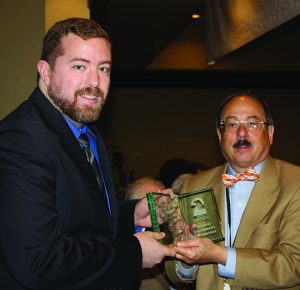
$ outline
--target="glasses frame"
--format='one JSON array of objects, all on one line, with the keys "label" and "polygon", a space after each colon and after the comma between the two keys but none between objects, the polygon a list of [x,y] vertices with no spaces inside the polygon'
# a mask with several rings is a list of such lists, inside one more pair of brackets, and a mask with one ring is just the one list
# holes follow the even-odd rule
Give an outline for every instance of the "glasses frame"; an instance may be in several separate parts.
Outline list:
[{"label": "glasses frame", "polygon": [[[241,124],[245,125],[252,122],[248,121],[250,120],[241,121],[236,119],[237,127],[238,128],[233,128],[235,129],[231,132],[236,132],[240,127]],[[227,121],[229,120],[227,119],[222,120],[219,124],[219,127],[222,132],[226,132],[225,126]],[[259,121],[257,120],[259,124],[263,124],[264,125],[269,126],[269,123],[264,121]],[[249,127],[246,126],[245,127],[248,131]],[[257,128],[254,129],[254,130],[255,131]]]}]

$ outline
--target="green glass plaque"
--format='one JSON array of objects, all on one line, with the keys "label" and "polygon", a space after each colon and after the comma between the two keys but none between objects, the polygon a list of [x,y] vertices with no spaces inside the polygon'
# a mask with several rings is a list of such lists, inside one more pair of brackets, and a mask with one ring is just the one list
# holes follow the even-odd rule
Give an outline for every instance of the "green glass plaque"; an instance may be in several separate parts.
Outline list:
[{"label": "green glass plaque", "polygon": [[[169,195],[157,193],[149,193],[147,194],[151,218],[153,227],[153,231],[164,231],[166,234],[166,238],[164,239],[164,243],[172,243],[181,240],[186,240],[195,237],[203,237],[211,239],[214,242],[218,242],[224,240],[220,225],[220,219],[212,187],[192,192],[184,193],[180,195]],[[194,228],[192,237],[189,230],[192,226]],[[160,221],[161,226],[158,226],[158,221]]]}]

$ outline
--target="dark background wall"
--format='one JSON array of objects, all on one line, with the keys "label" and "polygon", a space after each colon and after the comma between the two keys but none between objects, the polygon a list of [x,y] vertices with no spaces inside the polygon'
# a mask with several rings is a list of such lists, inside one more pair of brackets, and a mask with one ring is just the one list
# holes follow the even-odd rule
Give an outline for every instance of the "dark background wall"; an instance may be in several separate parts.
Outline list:
[{"label": "dark background wall", "polygon": [[[190,88],[117,88],[112,90],[102,118],[100,121],[100,125],[105,135],[106,142],[111,151],[122,151],[125,156],[126,167],[134,168],[137,176],[150,175],[156,175],[162,163],[171,158],[182,157],[192,161],[196,161],[204,163],[210,167],[220,164],[223,160],[216,137],[214,121],[214,115],[220,102],[225,96],[240,90],[236,89],[212,89]],[[275,138],[272,152],[273,156],[300,165],[300,135],[299,102],[300,90],[270,89],[253,89],[251,92],[263,97],[271,104],[275,117]]]},{"label": "dark background wall", "polygon": [[[226,96],[237,91],[248,90],[266,99],[272,106],[276,122],[274,144],[272,148],[272,156],[300,165],[300,139],[299,135],[300,127],[299,111],[300,99],[300,43],[299,39],[300,29],[300,17],[298,16],[223,57],[216,59],[215,63],[206,67],[195,68],[195,64],[203,66],[204,62],[193,56],[196,52],[203,53],[204,49],[187,49],[185,54],[181,47],[203,47],[205,43],[205,37],[201,22],[193,23],[158,55],[156,59],[149,65],[147,71],[128,72],[120,73],[113,70],[110,96],[102,117],[99,123],[104,133],[107,144],[111,151],[119,151],[124,152],[126,167],[135,169],[137,176],[157,174],[161,165],[168,159],[178,157],[186,158],[191,161],[199,161],[211,167],[223,162],[216,137],[214,122],[214,115],[221,100]],[[178,68],[184,64],[184,70]]]},{"label": "dark background wall", "polygon": [[[206,67],[204,54],[205,40],[203,22],[193,22],[180,34],[149,64],[147,69],[130,73],[116,73],[116,63],[113,64],[112,84],[108,102],[99,121],[99,125],[104,134],[106,143],[111,152],[120,151],[124,153],[126,167],[135,169],[137,176],[157,174],[160,167],[166,160],[176,157],[183,157],[193,161],[200,161],[211,167],[223,162],[216,139],[214,124],[214,114],[221,99],[232,92],[243,90],[249,90],[266,98],[272,105],[276,120],[275,143],[272,149],[272,155],[300,165],[300,139],[299,135],[300,121],[299,107],[300,93],[300,23],[299,16],[216,61],[214,65]],[[45,25],[45,2],[17,0],[12,2],[5,2],[1,4],[2,27],[0,31],[4,43],[1,56],[2,66],[0,73],[2,79],[0,116],[3,117],[28,96],[35,84],[36,71],[35,64],[38,58]],[[114,61],[123,58],[127,69],[131,69],[136,59],[140,59],[143,48],[137,52],[113,57]],[[138,44],[146,49],[140,42],[142,37],[136,37],[122,42],[131,44],[130,50]],[[164,21],[164,27],[167,32],[169,21]],[[114,42],[112,47],[117,47],[121,42]],[[128,18],[126,11],[121,12]],[[153,39],[147,33],[146,38]],[[120,39],[117,34],[113,39]]]}]

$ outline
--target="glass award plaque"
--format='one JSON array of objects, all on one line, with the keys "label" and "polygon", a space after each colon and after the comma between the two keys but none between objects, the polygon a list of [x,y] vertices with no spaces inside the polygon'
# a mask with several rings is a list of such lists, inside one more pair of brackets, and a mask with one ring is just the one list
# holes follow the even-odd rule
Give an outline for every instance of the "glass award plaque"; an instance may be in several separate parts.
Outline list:
[{"label": "glass award plaque", "polygon": [[200,190],[181,194],[182,195],[171,195],[160,193],[151,192],[147,193],[147,197],[152,225],[152,230],[157,232],[161,231],[165,232],[166,236],[163,242],[168,244],[176,242],[180,240],[187,240],[195,237],[210,238],[214,243],[224,240],[224,238],[220,226],[220,219],[212,187]]}]

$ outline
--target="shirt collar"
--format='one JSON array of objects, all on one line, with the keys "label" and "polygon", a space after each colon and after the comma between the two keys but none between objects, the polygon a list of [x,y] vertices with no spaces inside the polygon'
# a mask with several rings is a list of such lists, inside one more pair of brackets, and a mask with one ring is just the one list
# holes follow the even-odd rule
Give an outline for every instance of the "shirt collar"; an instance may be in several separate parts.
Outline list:
[{"label": "shirt collar", "polygon": [[82,132],[83,133],[89,134],[92,135],[95,139],[95,134],[91,131],[87,125],[88,124],[82,124],[84,125],[80,128],[79,128],[70,120],[65,116],[63,114],[63,116],[73,133],[77,139],[78,139]]},{"label": "shirt collar", "polygon": [[[262,168],[265,161],[264,159],[262,162],[255,166],[255,171],[259,174]],[[231,166],[229,163],[227,169],[227,174],[236,175],[238,175]]]}]

